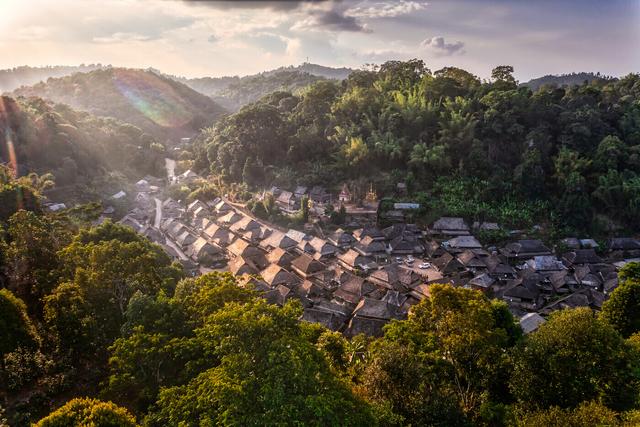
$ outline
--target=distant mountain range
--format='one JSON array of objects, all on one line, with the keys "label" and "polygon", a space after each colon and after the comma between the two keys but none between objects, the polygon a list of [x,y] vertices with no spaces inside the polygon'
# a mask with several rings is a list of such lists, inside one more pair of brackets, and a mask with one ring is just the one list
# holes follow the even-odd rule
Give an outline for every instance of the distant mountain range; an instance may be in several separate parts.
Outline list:
[{"label": "distant mountain range", "polygon": [[574,73],[558,75],[548,75],[530,80],[528,82],[522,83],[519,85],[528,87],[535,91],[544,85],[552,85],[560,87],[567,86],[580,85],[585,82],[602,81],[606,81],[614,79],[613,77],[601,75],[600,73],[586,72],[581,72],[579,73]]},{"label": "distant mountain range", "polygon": [[289,66],[242,77],[209,77],[189,79],[180,77],[170,76],[172,78],[185,84],[195,90],[212,97],[217,102],[229,110],[235,111],[245,105],[255,101],[270,93],[277,91],[284,91],[295,92],[317,81],[325,79],[343,80],[354,70],[349,68],[335,68],[309,63],[304,63],[297,66]]},{"label": "distant mountain range", "polygon": [[21,87],[13,92],[12,96],[37,97],[68,105],[76,109],[89,112],[96,116],[111,117],[133,124],[164,142],[164,138],[190,137],[197,133],[201,128],[212,124],[227,111],[210,98],[174,80],[147,70],[116,68],[103,68],[84,73],[77,73],[64,77],[52,78],[34,85]]},{"label": "distant mountain range", "polygon": [[10,69],[0,70],[0,93],[12,91],[22,86],[31,85],[35,84],[53,77],[63,77],[78,72],[87,72],[107,67],[100,64],[83,65],[78,66],[56,66],[36,67],[22,66]]}]

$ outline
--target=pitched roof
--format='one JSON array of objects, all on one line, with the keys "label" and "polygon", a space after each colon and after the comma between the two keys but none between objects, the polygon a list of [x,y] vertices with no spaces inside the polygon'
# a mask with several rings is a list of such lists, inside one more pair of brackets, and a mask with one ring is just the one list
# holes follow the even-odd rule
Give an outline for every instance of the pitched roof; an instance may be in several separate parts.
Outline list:
[{"label": "pitched roof", "polygon": [[563,258],[570,264],[585,264],[598,263],[602,262],[602,258],[597,255],[594,249],[577,249],[570,252],[564,253]]},{"label": "pitched roof", "polygon": [[527,266],[532,269],[536,271],[557,271],[562,270],[566,268],[555,256],[551,255],[547,255],[543,256],[536,256],[531,259],[527,260]]},{"label": "pitched roof", "polygon": [[258,228],[259,229],[261,227],[259,223],[252,218],[243,214],[241,219],[233,223],[229,228],[233,231],[246,231]]},{"label": "pitched roof", "polygon": [[505,249],[508,255],[516,256],[531,255],[529,256],[538,255],[551,254],[551,251],[539,240],[533,240],[519,240],[516,242],[510,243],[505,246]]},{"label": "pitched roof", "polygon": [[262,240],[259,245],[265,248],[275,248],[290,249],[296,246],[298,242],[293,239],[289,236],[279,231],[275,230],[266,238]]},{"label": "pitched roof", "polygon": [[243,257],[236,257],[229,262],[228,266],[230,272],[237,276],[244,274],[249,274],[253,275],[258,273],[258,268],[252,261],[247,259]]},{"label": "pitched roof", "polygon": [[442,217],[433,223],[431,230],[442,231],[464,231],[469,232],[469,227],[465,222],[463,218],[455,217]]},{"label": "pitched roof", "polygon": [[338,260],[347,265],[353,268],[370,263],[371,261],[370,259],[356,251],[350,248],[346,253],[337,255]]},{"label": "pitched roof", "polygon": [[322,254],[324,256],[329,256],[334,254],[338,252],[338,248],[324,240],[317,237],[313,237],[309,243],[311,245],[315,252]]},{"label": "pitched roof", "polygon": [[298,282],[298,279],[292,274],[288,272],[279,266],[275,264],[270,264],[266,269],[261,272],[262,277],[266,283],[273,287],[279,284],[287,284],[292,285]]},{"label": "pitched roof", "polygon": [[420,281],[420,277],[412,270],[406,269],[401,267],[397,264],[390,264],[374,272],[369,276],[369,280],[384,287],[393,288],[410,288]]},{"label": "pitched roof", "polygon": [[267,256],[267,261],[272,264],[276,264],[282,267],[286,268],[290,266],[291,262],[295,257],[281,248],[276,248],[269,252]]},{"label": "pitched roof", "polygon": [[547,321],[537,313],[529,313],[520,318],[519,322],[520,326],[525,334],[528,334],[538,329],[540,325],[544,324]]},{"label": "pitched roof", "polygon": [[241,256],[246,257],[251,257],[263,254],[259,249],[253,246],[249,243],[241,239],[238,239],[226,249],[231,253],[237,257]]},{"label": "pitched roof", "polygon": [[229,211],[224,215],[218,218],[217,221],[220,224],[224,224],[228,225],[233,224],[242,219],[243,217],[244,216],[234,211]]},{"label": "pitched roof", "polygon": [[302,254],[291,262],[292,269],[306,277],[307,276],[312,275],[321,271],[327,267],[324,264],[316,260],[312,257],[307,254]]},{"label": "pitched roof", "polygon": [[369,236],[372,240],[384,240],[385,236],[377,227],[369,226],[365,226],[365,227],[355,230],[353,233],[354,238],[361,241]]},{"label": "pitched roof", "polygon": [[357,305],[353,312],[354,316],[388,320],[397,317],[397,312],[391,305],[383,301],[364,297]]},{"label": "pitched roof", "polygon": [[464,236],[458,236],[449,240],[445,242],[445,246],[448,246],[452,248],[461,249],[467,249],[482,248],[481,244],[474,236],[470,235]]}]

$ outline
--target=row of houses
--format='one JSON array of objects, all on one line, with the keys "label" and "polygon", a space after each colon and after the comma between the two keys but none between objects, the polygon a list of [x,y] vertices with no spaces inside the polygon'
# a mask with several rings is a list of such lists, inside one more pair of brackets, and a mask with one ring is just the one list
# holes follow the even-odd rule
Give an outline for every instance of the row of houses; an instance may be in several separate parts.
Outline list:
[{"label": "row of houses", "polygon": [[[597,242],[587,239],[566,239],[566,252],[556,255],[539,240],[519,240],[498,248],[485,248],[471,233],[474,229],[496,229],[497,224],[485,223],[469,226],[460,218],[441,217],[425,231],[411,224],[397,223],[383,230],[370,225],[351,232],[340,229],[323,239],[297,230],[279,230],[242,212],[222,199],[207,203],[195,201],[184,209],[168,198],[162,204],[164,219],[158,233],[141,224],[141,231],[156,241],[164,239],[163,247],[179,259],[175,246],[192,262],[206,268],[226,268],[240,279],[242,285],[249,285],[261,291],[266,299],[275,304],[283,304],[291,298],[300,299],[304,308],[303,319],[319,323],[350,336],[360,333],[379,335],[388,321],[405,317],[412,306],[428,296],[431,284],[445,282],[478,290],[506,301],[513,313],[519,317],[526,332],[534,330],[549,312],[567,307],[588,306],[598,309],[617,284],[617,271],[626,262],[640,257],[640,241],[631,238],[613,239],[606,244],[604,259],[597,253]],[[416,258],[414,263],[407,262],[407,257]]]}]

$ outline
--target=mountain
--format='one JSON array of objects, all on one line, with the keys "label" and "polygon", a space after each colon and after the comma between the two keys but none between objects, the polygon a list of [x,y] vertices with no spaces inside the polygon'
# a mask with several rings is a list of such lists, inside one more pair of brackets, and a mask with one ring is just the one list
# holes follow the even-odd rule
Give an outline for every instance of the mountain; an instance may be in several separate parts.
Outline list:
[{"label": "mountain", "polygon": [[147,70],[116,68],[106,68],[59,78],[53,78],[29,87],[21,87],[13,92],[14,96],[39,97],[66,104],[76,109],[86,111],[98,116],[111,117],[128,122],[161,140],[193,136],[200,129],[213,123],[227,111],[208,97],[174,80]]},{"label": "mountain", "polygon": [[52,78],[67,76],[79,72],[88,72],[106,67],[101,64],[95,64],[85,65],[83,64],[79,66],[56,66],[36,67],[22,66],[4,70],[0,70],[0,93],[12,91],[22,86],[31,85]]},{"label": "mountain", "polygon": [[3,95],[0,99],[0,164],[9,164],[20,176],[33,172],[41,174],[50,173],[54,174],[57,187],[80,187],[86,189],[96,189],[96,181],[103,181],[114,172],[118,175],[136,179],[146,174],[162,175],[164,160],[164,147],[156,142],[151,136],[133,125],[111,118],[96,117],[87,112],[77,111],[64,104],[57,104],[38,98],[24,98],[16,99]]},{"label": "mountain", "polygon": [[230,110],[237,111],[243,106],[252,103],[270,93],[277,91],[284,91],[295,92],[320,80],[328,79],[343,80],[354,70],[347,68],[335,68],[323,66],[316,64],[304,63],[297,66],[289,66],[242,77],[235,76],[214,78],[208,77],[189,79],[180,77],[170,76],[171,78],[180,82],[203,94],[210,96],[221,105]]},{"label": "mountain", "polygon": [[613,77],[601,75],[600,73],[586,72],[581,72],[579,73],[574,73],[558,75],[546,75],[542,77],[536,78],[524,83],[521,83],[520,86],[525,86],[530,88],[535,91],[544,85],[553,85],[558,87],[580,85],[585,82],[589,83],[594,82],[605,82],[613,79]]}]

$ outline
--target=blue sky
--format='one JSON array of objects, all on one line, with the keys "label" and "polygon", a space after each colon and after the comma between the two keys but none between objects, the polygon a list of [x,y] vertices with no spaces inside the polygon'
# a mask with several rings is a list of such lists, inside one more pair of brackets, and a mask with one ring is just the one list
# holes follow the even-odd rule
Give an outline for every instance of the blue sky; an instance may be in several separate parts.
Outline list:
[{"label": "blue sky", "polygon": [[0,0],[0,69],[21,65],[66,65],[97,62],[130,67],[153,67],[169,73],[192,77],[199,76],[243,75],[306,61],[333,66],[360,67],[368,63],[379,63],[392,59],[422,58],[432,70],[451,65],[467,69],[486,79],[494,66],[504,64],[514,65],[517,79],[524,80],[545,74],[578,71],[596,71],[617,76],[640,71],[640,0],[567,1],[557,0],[398,0],[252,1],[124,0]]}]

